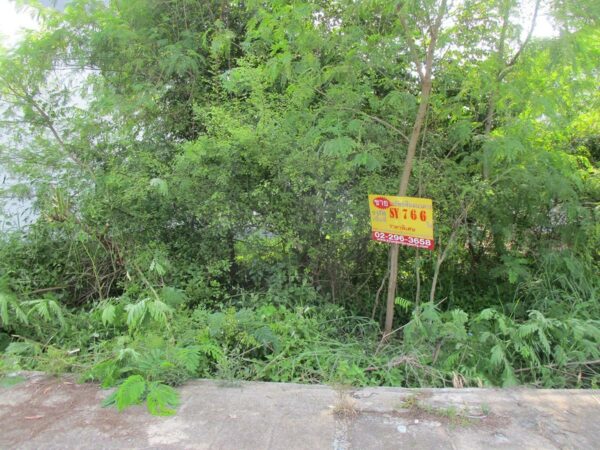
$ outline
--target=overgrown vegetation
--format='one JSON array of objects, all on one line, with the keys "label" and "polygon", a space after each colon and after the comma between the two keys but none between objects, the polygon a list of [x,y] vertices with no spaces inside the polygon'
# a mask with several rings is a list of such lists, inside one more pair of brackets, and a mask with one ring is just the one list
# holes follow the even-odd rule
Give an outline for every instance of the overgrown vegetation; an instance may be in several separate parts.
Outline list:
[{"label": "overgrown vegetation", "polygon": [[[363,385],[598,387],[600,381],[599,224],[600,76],[600,14],[594,1],[463,1],[216,1],[72,0],[63,13],[35,6],[42,28],[0,54],[0,95],[3,115],[0,163],[23,182],[3,191],[4,198],[31,198],[39,215],[32,225],[4,232],[0,242],[0,370],[39,369],[54,373],[74,372],[105,387],[119,386],[106,402],[121,408],[144,401],[154,414],[171,414],[179,401],[173,387],[195,377]],[[400,247],[394,332],[382,342],[386,283],[389,277],[388,246],[369,241],[367,193],[396,193],[419,106],[428,101],[407,194],[434,199],[436,250],[431,253]],[[431,88],[416,73],[427,52],[432,16],[444,15],[431,62]],[[555,37],[538,38],[530,32],[543,9],[559,31]]]}]

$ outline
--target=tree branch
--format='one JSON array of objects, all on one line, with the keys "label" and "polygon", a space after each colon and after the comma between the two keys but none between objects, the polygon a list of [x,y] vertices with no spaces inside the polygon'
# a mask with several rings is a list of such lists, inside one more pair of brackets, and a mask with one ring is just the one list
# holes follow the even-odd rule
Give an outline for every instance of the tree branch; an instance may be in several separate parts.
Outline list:
[{"label": "tree branch", "polygon": [[408,31],[409,29],[405,18],[401,12],[399,7],[399,19],[403,28],[405,36],[413,61],[416,66],[419,78],[422,82],[426,74],[423,72],[421,59],[419,57],[416,46],[414,40]]},{"label": "tree branch", "polygon": [[515,54],[498,75],[498,81],[501,81],[508,72],[515,64],[529,42],[531,40],[533,32],[535,28],[541,0],[536,0],[534,11],[528,33],[525,39]]},{"label": "tree branch", "polygon": [[6,87],[12,94],[17,99],[23,100],[31,106],[39,115],[42,119],[46,127],[51,133],[62,149],[70,159],[83,169],[87,171],[94,179],[95,177],[89,166],[79,159],[77,155],[74,154],[68,149],[66,144],[56,128],[52,120],[43,108],[38,103],[35,99],[25,88],[21,87],[21,91],[20,91],[3,77],[2,78]]},{"label": "tree branch", "polygon": [[[341,107],[336,107],[341,110],[345,110],[357,113],[369,118],[370,119],[381,124],[390,129],[402,137],[404,140],[409,141],[408,136],[399,129],[390,123],[379,117],[371,115],[361,110],[354,108],[339,106]],[[316,87],[312,88],[324,97],[328,97],[327,93]]]}]

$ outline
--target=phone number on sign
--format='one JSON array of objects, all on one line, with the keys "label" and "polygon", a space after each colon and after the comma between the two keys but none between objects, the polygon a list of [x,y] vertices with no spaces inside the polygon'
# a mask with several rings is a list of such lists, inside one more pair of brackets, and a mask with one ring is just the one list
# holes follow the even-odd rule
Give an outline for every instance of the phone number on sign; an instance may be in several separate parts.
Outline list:
[{"label": "phone number on sign", "polygon": [[409,246],[428,249],[432,250],[434,247],[434,241],[429,239],[406,236],[383,232],[372,232],[372,239],[380,242],[393,243]]}]

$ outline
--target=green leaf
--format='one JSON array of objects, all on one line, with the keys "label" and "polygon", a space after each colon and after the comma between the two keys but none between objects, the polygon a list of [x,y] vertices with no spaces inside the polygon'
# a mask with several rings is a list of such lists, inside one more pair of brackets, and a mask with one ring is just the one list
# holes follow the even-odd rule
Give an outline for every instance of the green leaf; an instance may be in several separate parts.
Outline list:
[{"label": "green leaf", "polygon": [[173,388],[164,384],[152,383],[149,388],[148,394],[146,400],[148,410],[152,415],[159,416],[169,416],[175,414],[175,408],[179,405],[180,401],[179,393]]},{"label": "green leaf", "polygon": [[115,305],[109,303],[103,308],[101,318],[102,322],[105,326],[114,324],[115,319],[116,315],[116,309]]},{"label": "green leaf", "polygon": [[399,306],[405,311],[407,311],[413,306],[413,302],[402,297],[396,297],[394,303]]},{"label": "green leaf", "polygon": [[478,320],[491,320],[495,317],[497,316],[497,312],[495,309],[491,308],[487,308],[483,310],[482,310],[477,317]]},{"label": "green leaf", "polygon": [[211,358],[216,362],[220,363],[226,359],[226,356],[221,347],[220,347],[211,340],[206,339],[201,342],[199,346],[199,351],[205,355],[209,356]]},{"label": "green leaf", "polygon": [[23,355],[27,355],[29,356],[34,355],[38,355],[42,352],[39,344],[29,341],[24,342],[13,342],[9,344],[5,350],[5,354]]},{"label": "green leaf", "polygon": [[51,300],[48,300],[48,308],[49,310],[56,319],[61,326],[63,327],[66,325],[63,314],[62,309],[58,303],[54,300],[49,299]]},{"label": "green leaf", "polygon": [[224,29],[218,32],[213,36],[210,48],[211,55],[215,58],[220,57],[227,57],[229,54],[231,49],[231,45],[235,37],[235,33],[230,30]]},{"label": "green leaf", "polygon": [[173,310],[170,306],[157,299],[147,303],[147,308],[150,315],[153,319],[162,324],[166,324],[168,320],[168,316],[172,314]]},{"label": "green leaf", "polygon": [[342,136],[327,141],[323,143],[322,147],[324,155],[328,156],[341,157],[345,157],[349,155],[355,147],[356,143],[351,137]]},{"label": "green leaf", "polygon": [[508,388],[511,387],[518,385],[518,381],[515,376],[513,369],[507,364],[503,372],[502,377],[502,387]]},{"label": "green leaf", "polygon": [[103,388],[114,386],[116,383],[120,374],[119,368],[116,362],[112,359],[98,363],[84,374],[84,379],[87,381],[100,381]]},{"label": "green leaf", "polygon": [[129,304],[124,307],[128,314],[127,317],[127,326],[132,330],[136,330],[143,321],[145,317],[147,310],[146,304],[148,299],[144,299],[134,304]]},{"label": "green leaf", "polygon": [[436,307],[432,302],[427,302],[422,307],[423,309],[421,315],[422,319],[434,323],[440,322],[440,316],[439,311]]},{"label": "green leaf", "polygon": [[492,347],[490,361],[491,362],[493,366],[498,367],[505,362],[505,353],[503,348],[501,344],[497,344]]},{"label": "green leaf", "polygon": [[3,326],[8,326],[10,323],[9,310],[8,308],[9,302],[12,302],[12,299],[8,296],[10,295],[3,292],[0,292],[0,321]]},{"label": "green leaf", "polygon": [[101,406],[104,407],[108,407],[113,405],[116,403],[116,399],[117,389],[110,394],[101,402]]},{"label": "green leaf", "polygon": [[381,168],[381,163],[378,159],[367,153],[363,153],[359,153],[354,157],[352,161],[353,165],[359,166],[363,166],[372,171]]},{"label": "green leaf", "polygon": [[44,321],[49,322],[57,322],[62,326],[66,326],[61,306],[54,300],[50,298],[43,298],[39,299],[31,300],[22,303],[30,307],[27,315],[35,314]]},{"label": "green leaf", "polygon": [[452,124],[448,132],[450,140],[454,143],[460,145],[464,145],[468,141],[471,136],[472,130],[472,124],[467,121],[462,120]]},{"label": "green leaf", "polygon": [[131,375],[118,387],[115,396],[115,403],[118,410],[121,411],[127,407],[141,402],[146,390],[146,381],[139,375]]},{"label": "green leaf", "polygon": [[469,318],[467,313],[459,309],[453,309],[450,314],[454,323],[458,325],[462,325],[466,324]]},{"label": "green leaf", "polygon": [[150,267],[149,265],[149,270],[156,273],[160,276],[164,276],[166,274],[166,270],[164,266],[160,261],[155,258],[151,261]]},{"label": "green leaf", "polygon": [[150,180],[150,186],[154,188],[160,195],[164,197],[168,196],[169,192],[169,190],[168,185],[166,181],[160,178],[154,178]]},{"label": "green leaf", "polygon": [[417,102],[415,96],[406,91],[401,91],[393,90],[384,98],[383,102],[386,108],[391,114],[405,116],[413,113],[416,108]]},{"label": "green leaf", "polygon": [[539,328],[538,324],[534,323],[526,323],[521,325],[520,325],[517,331],[517,334],[521,337],[525,337],[530,335],[539,329]]},{"label": "green leaf", "polygon": [[550,353],[551,351],[551,347],[546,335],[542,329],[538,329],[537,332],[539,339],[540,342],[543,348],[546,352],[546,353]]},{"label": "green leaf", "polygon": [[200,360],[200,350],[199,346],[189,346],[191,347],[179,348],[176,353],[176,357],[177,361],[181,363],[191,375],[194,375],[197,370],[199,366]]},{"label": "green leaf", "polygon": [[182,290],[174,288],[168,286],[164,286],[160,291],[160,297],[168,306],[172,307],[176,307],[185,303],[187,299],[186,295]]}]

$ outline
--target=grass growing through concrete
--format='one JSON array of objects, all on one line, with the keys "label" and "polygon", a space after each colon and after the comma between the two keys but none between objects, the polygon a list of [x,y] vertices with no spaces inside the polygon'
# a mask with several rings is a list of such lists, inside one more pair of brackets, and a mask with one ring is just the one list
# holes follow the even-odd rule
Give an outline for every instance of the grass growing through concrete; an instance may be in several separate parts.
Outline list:
[{"label": "grass growing through concrete", "polygon": [[418,395],[412,395],[405,399],[398,409],[409,410],[411,413],[431,419],[435,419],[441,422],[449,423],[452,426],[467,426],[473,423],[472,418],[468,417],[466,410],[459,410],[456,406],[452,405],[445,407],[438,407],[430,405],[420,400]]},{"label": "grass growing through concrete", "polygon": [[342,385],[335,385],[334,389],[336,393],[336,401],[333,407],[333,412],[336,417],[340,418],[349,419],[354,418],[359,415],[359,411],[356,407],[356,403],[351,395],[352,389],[350,386]]}]

